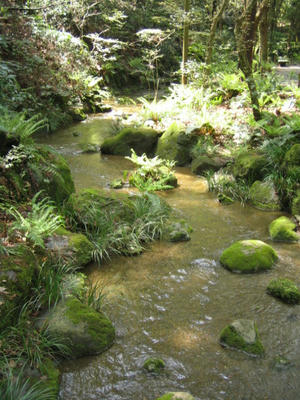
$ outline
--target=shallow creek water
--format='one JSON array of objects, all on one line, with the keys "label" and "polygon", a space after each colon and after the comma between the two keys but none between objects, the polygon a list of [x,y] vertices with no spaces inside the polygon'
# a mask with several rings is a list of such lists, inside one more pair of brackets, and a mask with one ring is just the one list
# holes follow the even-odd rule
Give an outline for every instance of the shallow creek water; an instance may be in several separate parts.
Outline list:
[{"label": "shallow creek water", "polygon": [[[192,241],[176,244],[155,242],[139,257],[116,257],[100,267],[91,264],[86,271],[93,281],[100,280],[105,287],[106,301],[104,309],[116,328],[116,341],[112,348],[99,356],[64,362],[62,366],[62,377],[60,395],[61,400],[153,400],[168,391],[190,391],[196,399],[253,400],[298,400],[300,396],[300,306],[288,306],[267,295],[265,289],[271,278],[285,277],[300,281],[299,244],[282,244],[270,243],[267,229],[270,222],[281,214],[263,212],[239,205],[221,206],[213,194],[207,192],[206,182],[191,174],[187,168],[177,168],[177,175],[180,187],[161,195],[193,226]],[[122,170],[131,168],[130,162],[120,157],[79,153],[78,143],[83,142],[101,143],[111,132],[113,120],[96,117],[42,139],[44,143],[51,144],[63,154],[70,164],[76,187],[106,187],[109,181],[122,176]],[[280,259],[272,271],[263,274],[245,275],[232,274],[220,266],[219,257],[223,250],[237,239],[259,239],[271,244],[278,251]],[[227,324],[237,318],[255,319],[267,354],[263,359],[253,358],[241,353],[222,348],[218,342],[220,331]],[[151,376],[142,370],[143,361],[150,356],[162,358],[166,363],[166,370],[160,376]],[[289,367],[280,367],[274,363],[275,356],[283,356],[292,362]],[[81,136],[73,137],[73,131],[78,131]]]}]

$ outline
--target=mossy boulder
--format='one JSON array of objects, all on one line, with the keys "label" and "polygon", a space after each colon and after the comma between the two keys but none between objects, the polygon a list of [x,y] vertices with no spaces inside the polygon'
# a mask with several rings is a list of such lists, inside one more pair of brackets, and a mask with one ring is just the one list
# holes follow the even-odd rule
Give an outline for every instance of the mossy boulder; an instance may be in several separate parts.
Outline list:
[{"label": "mossy boulder", "polygon": [[293,166],[300,166],[300,143],[296,143],[298,144],[294,144],[286,153],[284,159],[284,164],[286,167]]},{"label": "mossy boulder", "polygon": [[92,260],[92,256],[93,246],[91,242],[87,239],[85,235],[78,233],[74,233],[67,230],[61,227],[57,229],[53,235],[47,239],[46,244],[46,248],[61,257],[67,262],[75,267],[81,267],[87,264]]},{"label": "mossy boulder", "polygon": [[80,122],[81,121],[85,120],[87,117],[86,113],[84,112],[84,108],[81,106],[74,106],[69,109],[69,113],[74,121]]},{"label": "mossy boulder", "polygon": [[165,367],[165,363],[162,359],[154,358],[149,358],[144,362],[143,367],[147,372],[159,374]]},{"label": "mossy boulder", "polygon": [[269,232],[272,240],[276,241],[291,242],[297,241],[300,239],[300,235],[295,232],[296,226],[296,224],[292,222],[289,218],[285,216],[282,216],[272,221],[269,227]]},{"label": "mossy boulder", "polygon": [[292,200],[291,207],[292,216],[293,215],[300,215],[300,190],[297,190],[296,195]]},{"label": "mossy boulder", "polygon": [[90,307],[80,302],[77,298],[69,297],[65,301],[61,301],[47,316],[43,318],[43,324],[47,324],[49,333],[54,335],[65,343],[69,347],[71,357],[76,359],[80,357],[99,354],[108,349],[113,343],[115,335],[115,331],[110,320],[103,314],[96,311]]},{"label": "mossy boulder", "polygon": [[255,322],[251,320],[243,319],[238,320],[234,321],[223,329],[220,335],[220,342],[222,346],[231,348],[246,352],[246,353],[257,356],[262,356],[264,353],[264,348],[260,340]]},{"label": "mossy boulder", "polygon": [[163,159],[166,159],[171,161],[175,161],[178,166],[188,165],[192,161],[191,150],[196,143],[199,138],[195,135],[185,133],[185,126],[181,124],[174,122],[168,128],[159,139],[157,146],[156,155]]},{"label": "mossy boulder", "polygon": [[157,400],[195,400],[195,399],[190,393],[186,392],[169,392],[156,399]]},{"label": "mossy boulder", "polygon": [[250,203],[256,208],[263,210],[276,211],[280,210],[280,201],[278,196],[275,190],[274,184],[270,181],[266,182],[259,181],[255,181],[251,186],[249,195],[250,199]]},{"label": "mossy boulder", "polygon": [[191,169],[194,174],[201,175],[205,172],[208,171],[217,171],[224,167],[228,164],[229,160],[229,158],[227,158],[219,156],[212,156],[202,155],[200,156],[199,156],[193,160],[191,165]]},{"label": "mossy boulder", "polygon": [[278,258],[277,254],[273,248],[267,244],[261,241],[257,240],[243,240],[234,243],[228,248],[224,250],[221,256],[220,261],[223,266],[233,272],[242,273],[251,273],[264,271],[270,269]]},{"label": "mossy boulder", "polygon": [[252,183],[263,178],[264,176],[264,169],[268,162],[265,156],[252,152],[243,153],[238,156],[235,160],[233,168],[233,175],[237,178],[241,178],[246,179],[250,183]]},{"label": "mossy boulder", "polygon": [[164,240],[171,242],[179,242],[188,241],[191,239],[190,234],[193,230],[193,228],[184,220],[172,220],[167,222],[164,228],[163,236]]},{"label": "mossy boulder", "polygon": [[299,304],[300,302],[300,291],[296,284],[290,280],[288,279],[279,278],[279,279],[272,280],[269,284],[267,288],[267,293],[277,298],[286,303],[291,304]]},{"label": "mossy boulder", "polygon": [[159,136],[158,132],[152,129],[148,128],[123,128],[115,137],[106,139],[101,146],[101,152],[104,154],[109,154],[125,156],[131,156],[131,148],[135,151],[137,155],[141,155],[144,153],[149,156],[153,156],[155,152],[156,147]]}]

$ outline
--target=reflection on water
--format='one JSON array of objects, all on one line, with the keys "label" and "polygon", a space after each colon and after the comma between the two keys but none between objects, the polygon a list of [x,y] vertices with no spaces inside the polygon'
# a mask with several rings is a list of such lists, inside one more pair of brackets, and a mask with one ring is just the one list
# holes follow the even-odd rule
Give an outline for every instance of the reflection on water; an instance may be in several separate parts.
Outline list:
[{"label": "reflection on water", "polygon": [[[92,280],[100,280],[103,284],[106,297],[105,311],[112,320],[116,328],[117,336],[115,345],[102,355],[64,363],[60,394],[61,400],[152,400],[167,391],[190,391],[197,399],[252,400],[298,400],[300,388],[300,306],[291,307],[281,303],[266,294],[265,289],[270,280],[276,277],[288,277],[300,282],[299,244],[272,244],[279,253],[280,260],[272,271],[262,274],[244,276],[230,273],[221,267],[218,260],[223,249],[236,240],[247,238],[261,239],[270,244],[267,228],[269,224],[279,213],[266,213],[236,204],[229,206],[221,206],[207,189],[205,182],[193,175],[186,168],[179,168],[177,172],[180,188],[161,194],[194,228],[191,241],[177,244],[156,242],[139,257],[115,257],[110,262],[99,267],[92,265],[86,270]],[[123,170],[131,167],[130,162],[118,157],[102,157],[97,154],[87,155],[79,153],[77,147],[78,141],[92,138],[99,143],[111,133],[111,120],[95,119],[65,130],[46,139],[47,143],[52,143],[65,155],[70,163],[77,187],[97,186],[104,187],[111,180],[120,176]],[[251,358],[241,353],[223,349],[218,342],[220,330],[229,322],[238,318],[256,319],[267,356],[262,359]],[[162,357],[166,363],[166,370],[159,376],[148,375],[142,369],[143,363],[148,356]],[[291,368],[274,368],[274,358],[280,354],[293,362]],[[81,136],[75,138],[72,133],[75,129],[81,132]]]}]

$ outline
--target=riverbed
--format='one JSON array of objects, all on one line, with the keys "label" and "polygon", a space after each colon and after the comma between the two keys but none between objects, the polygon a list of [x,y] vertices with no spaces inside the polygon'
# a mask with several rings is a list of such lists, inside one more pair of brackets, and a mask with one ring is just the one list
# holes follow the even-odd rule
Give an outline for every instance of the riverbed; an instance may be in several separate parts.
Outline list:
[{"label": "riverbed", "polygon": [[[300,283],[299,244],[271,243],[267,229],[271,221],[282,214],[277,212],[263,212],[237,203],[227,206],[220,205],[214,194],[208,192],[206,181],[192,174],[188,168],[177,168],[178,188],[161,194],[194,229],[191,241],[177,244],[162,242],[154,242],[138,257],[114,257],[100,266],[90,264],[85,271],[91,280],[101,282],[105,296],[104,312],[108,315],[116,328],[116,342],[109,350],[99,356],[67,361],[62,364],[60,400],[153,400],[168,391],[189,391],[199,400],[298,400],[300,391],[300,306],[287,306],[266,294],[266,287],[271,280],[278,277],[286,277]],[[99,187],[109,190],[109,181],[122,177],[123,170],[134,168],[131,162],[121,157],[81,153],[79,144],[88,142],[99,144],[116,129],[114,117],[94,116],[81,123],[40,139],[43,143],[52,144],[69,162],[77,189],[88,187]],[[263,274],[245,275],[234,274],[222,268],[219,261],[222,251],[231,244],[239,239],[258,239],[272,245],[279,254],[279,261],[271,271]],[[267,354],[262,358],[254,358],[244,353],[222,348],[219,343],[220,332],[225,325],[238,318],[255,319]],[[147,374],[141,366],[148,357],[161,357],[166,363],[166,369],[158,376]]]}]

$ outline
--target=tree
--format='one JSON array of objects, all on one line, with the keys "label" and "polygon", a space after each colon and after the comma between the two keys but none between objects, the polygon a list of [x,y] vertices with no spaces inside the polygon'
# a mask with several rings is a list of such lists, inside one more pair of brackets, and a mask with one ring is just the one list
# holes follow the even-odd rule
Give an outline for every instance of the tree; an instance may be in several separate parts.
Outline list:
[{"label": "tree", "polygon": [[186,66],[188,54],[189,36],[189,15],[188,15],[190,8],[190,0],[184,0],[184,20],[183,35],[183,39],[182,60],[182,83],[184,86],[187,82],[187,79]]},{"label": "tree", "polygon": [[258,26],[265,11],[269,6],[270,0],[262,0],[259,5],[257,0],[245,0],[243,9],[241,14],[236,21],[235,32],[237,43],[237,47],[239,59],[239,66],[244,74],[249,89],[251,100],[253,113],[255,120],[261,119],[261,115],[259,107],[258,97],[256,85],[253,75],[252,69],[254,48],[256,42]]}]

